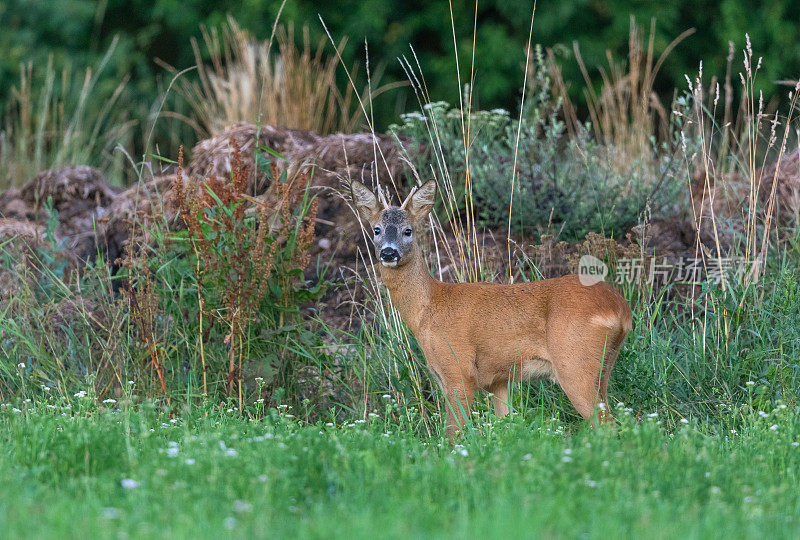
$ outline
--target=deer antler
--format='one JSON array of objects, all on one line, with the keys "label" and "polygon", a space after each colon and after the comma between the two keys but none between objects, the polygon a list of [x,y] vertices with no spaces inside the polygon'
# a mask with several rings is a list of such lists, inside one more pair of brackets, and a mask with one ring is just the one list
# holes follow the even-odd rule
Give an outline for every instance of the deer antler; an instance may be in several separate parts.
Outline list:
[{"label": "deer antler", "polygon": [[401,206],[400,205],[400,209],[405,209],[405,207],[412,197],[417,190],[417,186],[414,186],[409,194],[403,202]]},{"label": "deer antler", "polygon": [[383,192],[383,191],[379,184],[377,189],[379,198],[384,207],[384,209],[388,209],[391,207],[390,206],[387,201]]}]

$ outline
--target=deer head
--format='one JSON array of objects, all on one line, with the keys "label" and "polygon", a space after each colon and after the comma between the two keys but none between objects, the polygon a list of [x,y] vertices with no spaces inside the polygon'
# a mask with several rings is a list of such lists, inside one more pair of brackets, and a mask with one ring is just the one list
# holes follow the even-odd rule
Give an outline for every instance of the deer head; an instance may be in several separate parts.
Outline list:
[{"label": "deer head", "polygon": [[361,218],[371,225],[377,257],[384,267],[401,267],[411,260],[415,243],[415,229],[428,214],[434,205],[436,193],[436,183],[432,180],[414,189],[399,207],[390,206],[382,195],[380,203],[374,193],[364,185],[356,181],[351,182],[351,189],[354,203]]}]

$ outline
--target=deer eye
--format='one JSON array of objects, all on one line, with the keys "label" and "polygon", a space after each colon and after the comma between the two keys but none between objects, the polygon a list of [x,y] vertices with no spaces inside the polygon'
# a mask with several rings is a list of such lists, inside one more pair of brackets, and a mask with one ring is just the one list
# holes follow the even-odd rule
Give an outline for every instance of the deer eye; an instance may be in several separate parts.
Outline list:
[{"label": "deer eye", "polygon": [[403,232],[406,237],[411,237],[412,235],[412,229],[410,228],[406,228]]},{"label": "deer eye", "polygon": [[381,231],[381,229],[380,227],[375,227],[374,230],[375,237],[376,236],[380,235]]}]

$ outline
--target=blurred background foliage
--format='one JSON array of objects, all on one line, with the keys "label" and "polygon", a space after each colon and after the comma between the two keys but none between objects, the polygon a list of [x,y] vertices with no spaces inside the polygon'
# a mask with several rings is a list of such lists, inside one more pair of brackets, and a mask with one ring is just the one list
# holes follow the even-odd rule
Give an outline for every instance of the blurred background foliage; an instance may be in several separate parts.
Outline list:
[{"label": "blurred background foliage", "polygon": [[[149,118],[172,77],[163,65],[183,69],[194,65],[191,38],[200,38],[201,25],[211,28],[224,24],[229,13],[257,38],[268,39],[281,4],[278,0],[184,0],[5,0],[0,6],[0,112],[8,106],[23,63],[33,62],[34,77],[43,75],[50,56],[57,71],[68,65],[74,72],[97,63],[117,36],[119,40],[111,62],[98,82],[96,107],[100,107],[125,77],[131,77],[117,107],[128,107],[133,118]],[[705,73],[724,75],[730,40],[734,42],[737,59],[732,66],[739,68],[745,32],[749,32],[757,56],[769,57],[758,82],[768,101],[780,91],[774,81],[795,78],[800,70],[800,30],[793,7],[796,0],[676,0],[668,3],[637,0],[553,0],[538,2],[532,41],[554,49],[575,102],[583,105],[584,82],[575,58],[573,42],[577,44],[593,79],[599,80],[595,66],[608,65],[607,50],[621,61],[627,53],[631,14],[645,28],[655,18],[654,49],[657,57],[678,34],[691,27],[698,30],[669,54],[654,87],[668,103],[674,88],[685,88],[685,74],[695,76],[702,58]],[[323,17],[335,40],[350,38],[343,55],[346,65],[361,64],[359,84],[364,84],[364,40],[368,42],[372,72],[382,72],[381,85],[407,79],[397,59],[405,54],[414,64],[409,43],[416,51],[432,99],[459,103],[450,9],[447,1],[339,0],[332,2],[290,0],[284,7],[280,22],[300,27],[308,23],[313,44],[325,34],[317,15]],[[473,109],[500,107],[516,111],[519,99],[532,2],[525,0],[482,0],[477,7],[476,67]],[[467,82],[472,53],[474,2],[452,1],[462,80]],[[375,100],[376,128],[383,131],[400,113],[418,108],[412,92],[407,86],[384,93]],[[174,133],[174,122],[158,129]]]}]

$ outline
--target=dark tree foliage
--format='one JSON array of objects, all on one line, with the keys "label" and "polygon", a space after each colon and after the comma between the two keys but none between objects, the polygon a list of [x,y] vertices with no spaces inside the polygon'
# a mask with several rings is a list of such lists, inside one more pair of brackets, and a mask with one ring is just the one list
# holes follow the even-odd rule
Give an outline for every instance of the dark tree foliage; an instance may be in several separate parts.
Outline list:
[{"label": "dark tree foliage", "polygon": [[[7,0],[0,5],[0,106],[7,102],[11,86],[15,83],[21,62],[45,63],[50,54],[58,64],[86,65],[100,57],[115,35],[121,38],[107,85],[111,88],[125,73],[131,76],[129,103],[149,107],[169,78],[157,59],[179,68],[192,65],[191,37],[200,35],[199,25],[221,25],[229,13],[259,38],[268,38],[281,3],[277,0],[183,0]],[[765,57],[760,82],[767,98],[776,94],[775,80],[797,78],[800,73],[800,33],[795,0],[676,0],[669,2],[652,2],[641,0],[547,0],[537,3],[533,42],[556,49],[575,98],[580,103],[583,84],[572,50],[576,40],[588,67],[606,64],[606,49],[621,59],[626,55],[631,14],[646,28],[656,19],[655,48],[657,55],[682,31],[693,27],[697,31],[673,52],[663,67],[657,89],[670,99],[673,87],[684,88],[684,74],[695,75],[702,59],[705,74],[724,74],[729,40],[735,42],[738,55],[734,63],[734,78],[740,67],[745,32],[749,32],[756,56]],[[458,89],[449,3],[445,0],[430,1],[414,0],[289,0],[283,12],[281,22],[309,25],[313,36],[322,37],[321,15],[336,40],[344,36],[351,38],[343,55],[348,65],[360,60],[363,81],[364,40],[368,42],[373,72],[383,70],[382,84],[407,78],[396,58],[406,54],[412,61],[410,43],[418,55],[432,99],[458,102]],[[524,54],[533,3],[528,0],[484,0],[478,3],[475,61],[475,97],[479,108],[504,107],[514,111],[519,99]],[[462,82],[470,81],[475,3],[453,0],[452,7]],[[401,111],[416,108],[414,95],[407,88],[385,94],[375,104],[379,128],[385,128]]]}]

